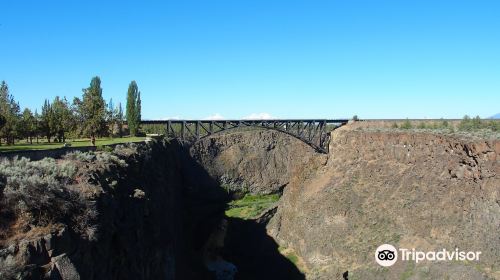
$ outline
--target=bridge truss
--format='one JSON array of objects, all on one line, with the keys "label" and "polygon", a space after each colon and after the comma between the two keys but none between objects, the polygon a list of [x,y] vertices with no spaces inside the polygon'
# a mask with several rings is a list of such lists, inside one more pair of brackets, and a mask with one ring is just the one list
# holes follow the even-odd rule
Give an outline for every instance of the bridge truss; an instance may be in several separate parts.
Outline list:
[{"label": "bridge truss", "polygon": [[155,133],[164,134],[168,137],[175,138],[184,143],[192,144],[197,141],[208,136],[231,129],[250,127],[255,127],[276,130],[288,134],[301,140],[316,149],[318,152],[327,153],[330,139],[330,132],[334,129],[346,124],[349,120],[345,119],[275,119],[271,120],[145,120],[141,122],[143,129],[147,133]]}]

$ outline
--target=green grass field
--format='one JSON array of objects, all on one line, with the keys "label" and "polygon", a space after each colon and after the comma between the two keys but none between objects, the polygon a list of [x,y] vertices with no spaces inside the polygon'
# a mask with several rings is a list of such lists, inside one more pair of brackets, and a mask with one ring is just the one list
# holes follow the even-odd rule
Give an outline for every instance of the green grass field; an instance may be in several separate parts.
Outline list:
[{"label": "green grass field", "polygon": [[[34,140],[33,144],[25,143],[27,141],[23,140],[18,142],[14,145],[7,145],[3,144],[0,148],[0,152],[13,151],[36,150],[41,150],[54,149],[63,147],[63,143],[47,143],[46,140],[39,141],[38,145]],[[139,142],[144,141],[147,137],[125,137],[121,138],[104,138],[96,139],[96,146],[100,146],[113,144],[133,142]],[[91,143],[89,139],[69,139],[65,142],[71,144],[71,147],[80,147],[91,146]]]}]

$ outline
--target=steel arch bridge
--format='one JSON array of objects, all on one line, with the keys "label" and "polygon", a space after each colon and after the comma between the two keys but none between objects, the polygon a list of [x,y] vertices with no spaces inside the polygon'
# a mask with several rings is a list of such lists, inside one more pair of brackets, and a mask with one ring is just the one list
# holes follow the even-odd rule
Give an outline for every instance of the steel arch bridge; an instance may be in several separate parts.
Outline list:
[{"label": "steel arch bridge", "polygon": [[151,133],[157,133],[164,134],[168,137],[177,139],[182,142],[192,144],[201,139],[211,135],[231,129],[247,127],[255,127],[276,130],[290,135],[301,140],[309,145],[319,152],[327,153],[330,139],[330,132],[335,129],[347,123],[348,119],[273,119],[271,120],[142,120],[141,124],[144,130]]}]

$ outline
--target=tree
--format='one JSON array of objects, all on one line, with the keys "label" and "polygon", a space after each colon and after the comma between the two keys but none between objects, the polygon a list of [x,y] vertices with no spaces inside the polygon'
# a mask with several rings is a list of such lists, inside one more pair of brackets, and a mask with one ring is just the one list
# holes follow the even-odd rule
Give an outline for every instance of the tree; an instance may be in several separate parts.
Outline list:
[{"label": "tree", "polygon": [[449,126],[449,124],[447,120],[442,120],[441,127],[446,128],[450,127]]},{"label": "tree", "polygon": [[[72,114],[74,123],[77,124],[83,124],[85,121],[83,115],[83,102],[78,97],[74,97],[71,107]],[[75,125],[73,131],[74,136],[77,137],[81,137],[83,134],[83,126],[81,125]]]},{"label": "tree", "polygon": [[[138,124],[140,124],[141,118],[141,92],[139,91],[137,96],[136,107],[136,120]],[[138,127],[139,129],[139,126]]]},{"label": "tree", "polygon": [[32,128],[34,132],[36,139],[37,144],[39,142],[40,126],[41,120],[41,116],[39,115],[37,110],[35,110],[34,119],[33,128]]},{"label": "tree", "polygon": [[472,128],[475,129],[479,129],[483,127],[482,122],[480,116],[477,115],[477,116],[472,119]]},{"label": "tree", "polygon": [[66,138],[66,134],[65,133],[70,131],[73,127],[73,116],[71,111],[70,106],[66,98],[61,99],[59,96],[56,96],[52,104],[53,121],[52,124],[53,125],[52,129],[57,138],[58,142],[65,142]]},{"label": "tree", "polygon": [[117,111],[114,105],[113,100],[112,98],[111,98],[108,104],[107,115],[107,120],[109,131],[110,136],[113,136],[114,132],[115,126],[117,123]]},{"label": "tree", "polygon": [[89,87],[83,90],[83,97],[80,110],[82,115],[83,123],[83,134],[92,138],[97,136],[101,136],[107,131],[106,126],[106,107],[105,102],[102,96],[101,79],[97,76],[92,79]]},{"label": "tree", "polygon": [[33,137],[35,136],[36,132],[36,121],[35,117],[29,108],[25,108],[22,114],[20,125],[20,135],[32,144]]},{"label": "tree", "polygon": [[2,125],[0,131],[1,135],[0,136],[5,138],[5,134],[8,132],[8,128],[6,128],[7,124],[8,114],[10,114],[9,101],[9,90],[8,86],[4,80],[0,85],[0,114],[2,117]]},{"label": "tree", "polygon": [[470,117],[471,116],[465,115],[461,121],[458,126],[459,130],[471,130],[472,128],[472,121]]},{"label": "tree", "polygon": [[[0,105],[0,134],[2,131],[4,126],[5,126],[7,121],[5,116],[3,110],[1,110],[1,103]],[[0,96],[2,96],[6,93],[4,92],[8,92],[8,88],[4,80],[0,86]],[[0,145],[1,143],[1,137],[0,139]],[[3,98],[2,99],[3,101]]]},{"label": "tree", "polygon": [[50,143],[52,135],[53,135],[54,128],[53,119],[53,114],[52,107],[49,101],[50,100],[45,99],[43,107],[42,105],[42,110],[40,118],[40,128],[42,135],[44,135],[47,139],[48,143]]},{"label": "tree", "polygon": [[117,107],[116,110],[117,130],[118,134],[120,138],[123,136],[123,125],[124,117],[123,110],[121,102],[120,102]]},{"label": "tree", "polygon": [[141,106],[140,93],[137,85],[135,81],[132,81],[129,85],[127,96],[126,113],[126,117],[129,130],[131,135],[135,136],[138,132],[139,127],[141,118]]},{"label": "tree", "polygon": [[0,132],[5,125],[6,123],[6,118],[2,115],[0,113]]},{"label": "tree", "polygon": [[5,137],[7,144],[14,144],[15,137],[17,136],[19,122],[20,120],[20,108],[19,104],[15,102],[13,95],[10,94],[8,86],[4,80],[0,85],[0,115],[6,120],[0,131],[1,137]]}]

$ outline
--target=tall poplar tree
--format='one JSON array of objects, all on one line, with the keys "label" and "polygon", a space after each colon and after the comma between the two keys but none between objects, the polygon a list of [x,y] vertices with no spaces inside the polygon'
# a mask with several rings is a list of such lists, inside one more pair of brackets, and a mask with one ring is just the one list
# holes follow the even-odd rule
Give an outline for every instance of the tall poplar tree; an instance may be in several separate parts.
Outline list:
[{"label": "tall poplar tree", "polygon": [[121,102],[120,102],[117,107],[116,111],[117,129],[119,131],[117,131],[120,138],[123,136],[123,125],[124,117],[123,110]]},{"label": "tall poplar tree", "polygon": [[127,95],[126,113],[126,117],[130,135],[134,136],[137,135],[139,128],[141,117],[141,106],[140,93],[136,82],[132,81],[129,85]]}]

